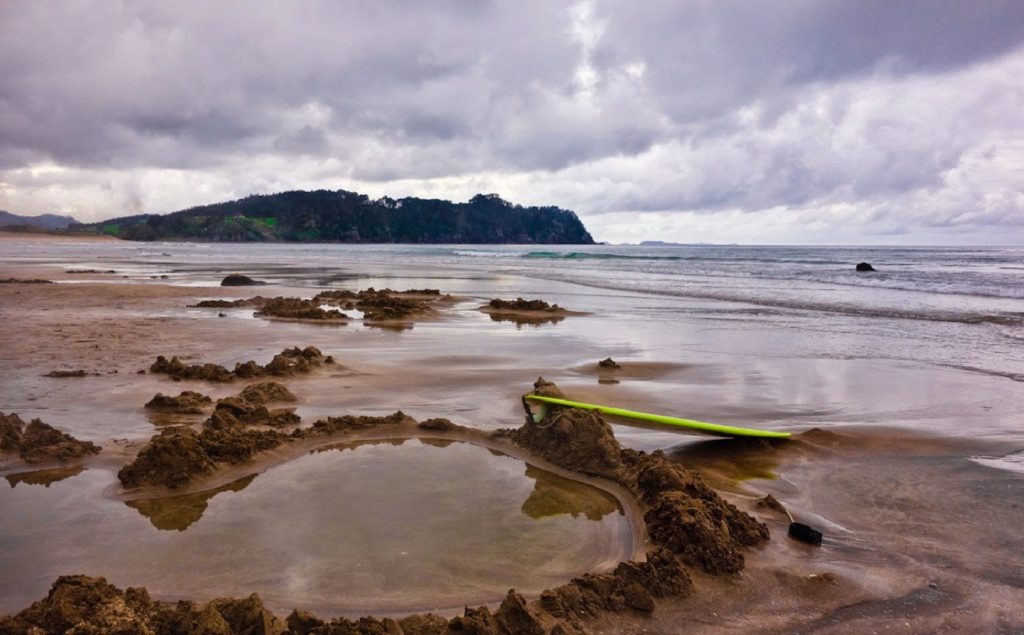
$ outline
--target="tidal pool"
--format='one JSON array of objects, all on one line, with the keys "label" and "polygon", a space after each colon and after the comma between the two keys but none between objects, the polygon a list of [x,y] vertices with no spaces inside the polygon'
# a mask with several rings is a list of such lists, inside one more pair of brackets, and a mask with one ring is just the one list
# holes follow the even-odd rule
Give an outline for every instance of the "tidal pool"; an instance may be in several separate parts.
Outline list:
[{"label": "tidal pool", "polygon": [[413,439],[332,446],[208,492],[161,499],[120,502],[103,495],[115,476],[100,469],[47,474],[45,478],[8,476],[9,487],[0,489],[0,612],[16,612],[44,595],[57,575],[65,574],[101,575],[119,586],[145,586],[157,599],[203,599],[259,593],[268,607],[282,615],[297,607],[325,616],[443,611],[500,600],[510,587],[531,595],[585,572],[609,567],[630,555],[632,531],[615,498],[605,492],[468,443]]}]

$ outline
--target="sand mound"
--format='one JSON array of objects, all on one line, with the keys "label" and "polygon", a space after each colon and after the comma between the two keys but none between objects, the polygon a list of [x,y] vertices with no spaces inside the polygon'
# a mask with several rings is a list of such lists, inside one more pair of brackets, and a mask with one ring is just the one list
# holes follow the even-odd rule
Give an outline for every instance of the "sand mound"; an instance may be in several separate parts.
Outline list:
[{"label": "sand mound", "polygon": [[133,461],[119,470],[118,477],[123,485],[130,488],[146,485],[153,485],[176,489],[188,484],[197,477],[214,472],[222,464],[235,464],[247,461],[259,452],[274,448],[288,441],[288,436],[277,431],[244,429],[230,414],[217,417],[216,413],[207,422],[200,433],[185,427],[166,428],[152,438]]},{"label": "sand mound", "polygon": [[11,277],[11,278],[0,279],[0,284],[51,284],[54,282],[50,280],[40,279],[23,279],[15,278]]},{"label": "sand mound", "polygon": [[342,417],[331,417],[316,421],[310,429],[302,431],[303,436],[320,435],[331,435],[373,428],[380,426],[395,426],[408,423],[415,423],[414,419],[397,410],[394,414],[382,417],[346,415]]},{"label": "sand mound", "polygon": [[150,366],[149,371],[153,373],[166,374],[177,380],[185,379],[189,380],[198,379],[216,382],[227,382],[234,379],[233,374],[222,366],[210,363],[199,365],[186,365],[175,356],[169,360],[162,356],[158,356],[155,362]]},{"label": "sand mound", "polygon": [[22,635],[28,633],[102,633],[121,634],[178,633],[186,635],[268,634],[284,630],[277,619],[264,608],[259,598],[254,595],[242,600],[218,598],[202,608],[190,602],[180,602],[173,605],[153,601],[144,588],[129,588],[123,592],[103,579],[77,575],[60,577],[53,584],[48,596],[15,616],[0,619],[0,635]]},{"label": "sand mound", "polygon": [[[540,425],[531,421],[510,434],[516,444],[532,451],[564,468],[585,474],[603,477],[621,483],[628,480],[628,470],[623,460],[622,451],[610,427],[597,413],[578,410],[560,409],[556,412],[552,411]],[[548,388],[544,391],[547,396],[562,397],[560,392]]]},{"label": "sand mound", "polygon": [[5,415],[0,412],[0,452],[15,454],[28,463],[40,463],[50,461],[58,461],[63,462],[99,452],[100,448],[91,442],[79,440],[48,425],[37,419],[33,419],[27,424],[16,414]]},{"label": "sand mound", "polygon": [[83,369],[77,369],[75,370],[56,370],[48,372],[43,376],[50,378],[74,378],[90,376],[99,376],[100,373],[87,371]]},{"label": "sand mound", "polygon": [[234,308],[250,306],[262,306],[268,299],[261,296],[256,296],[251,298],[232,300],[203,300],[194,305],[188,305],[189,308]]},{"label": "sand mound", "polygon": [[269,381],[271,382],[262,382],[248,386],[241,392],[239,396],[246,401],[257,404],[262,404],[270,402],[293,402],[297,401],[296,396],[285,386],[277,382]]},{"label": "sand mound", "polygon": [[647,554],[647,561],[642,563],[630,562],[621,563],[611,574],[588,574],[573,580],[569,583],[543,593],[539,601],[540,607],[553,616],[574,621],[598,615],[603,611],[619,612],[630,609],[651,613],[655,608],[655,598],[689,595],[694,588],[690,577],[670,551],[656,548]]},{"label": "sand mound", "polygon": [[[689,564],[698,566],[711,573],[735,573],[743,568],[742,548],[758,544],[770,538],[767,527],[726,501],[710,488],[699,474],[669,460],[659,451],[651,454],[621,448],[609,425],[594,411],[551,406],[541,422],[536,422],[530,416],[522,427],[508,433],[514,442],[567,469],[616,481],[631,490],[645,508],[645,522],[653,542],[672,551]],[[534,394],[555,397],[565,397],[555,385],[540,378],[535,384]]]},{"label": "sand mound", "polygon": [[239,424],[246,425],[258,425],[274,427],[282,427],[300,424],[300,417],[291,409],[269,409],[261,403],[250,401],[242,397],[228,397],[217,401],[214,412],[207,424],[217,428],[230,428]]},{"label": "sand mound", "polygon": [[406,320],[435,312],[430,303],[451,298],[436,289],[412,289],[404,291],[397,291],[390,289],[377,290],[372,287],[360,291],[342,290],[331,290],[322,292],[313,298],[317,302],[337,305],[347,310],[355,309],[363,312],[365,321],[393,321]]},{"label": "sand mound", "polygon": [[352,319],[347,314],[335,309],[323,309],[318,301],[297,298],[275,297],[264,301],[256,313],[257,316],[281,319],[298,320],[327,321],[337,322]]},{"label": "sand mound", "polygon": [[319,349],[312,347],[301,349],[295,347],[284,350],[265,365],[261,365],[252,360],[237,364],[232,372],[220,365],[209,363],[204,364],[186,365],[175,356],[169,360],[163,356],[159,356],[149,370],[154,373],[167,374],[177,380],[203,380],[215,382],[229,382],[237,378],[252,378],[264,376],[284,376],[309,373],[325,364],[334,364],[333,356],[324,356]]},{"label": "sand mound", "polygon": [[311,299],[288,297],[265,298],[261,296],[235,300],[204,300],[189,306],[195,308],[234,308],[250,306],[257,307],[256,316],[279,319],[341,322],[349,320],[350,316],[337,309],[325,309],[322,305],[332,305],[344,310],[358,310],[363,312],[363,320],[371,322],[402,321],[434,312],[431,303],[443,300],[450,300],[452,296],[442,295],[438,289],[416,289],[401,291],[387,289],[377,290],[372,287],[361,291],[337,290],[322,291]]},{"label": "sand mound", "polygon": [[202,414],[213,403],[210,397],[194,391],[183,391],[176,397],[158,393],[143,406],[148,409],[180,414]]},{"label": "sand mound", "polygon": [[[164,429],[150,440],[133,461],[119,471],[118,476],[125,488],[152,485],[175,489],[188,484],[198,477],[212,473],[225,465],[250,461],[257,453],[274,448],[290,440],[289,436],[274,430],[245,429],[255,426],[275,428],[298,425],[301,421],[292,409],[268,409],[264,404],[271,401],[295,401],[295,396],[284,386],[276,382],[263,382],[246,387],[239,395],[218,400],[211,415],[203,422],[201,432],[181,427]],[[147,406],[156,402],[182,409],[192,404],[210,404],[211,398],[186,390],[178,397],[168,397],[158,394]]]},{"label": "sand mound", "polygon": [[460,632],[483,635],[542,634],[552,632],[551,627],[555,621],[550,616],[540,615],[517,593],[510,591],[495,613],[484,607],[465,610],[464,615],[449,620],[429,613],[409,616],[400,620],[369,617],[352,620],[341,618],[326,622],[305,612],[293,611],[284,623],[265,608],[259,597],[254,594],[244,599],[217,598],[204,605],[186,601],[172,604],[152,600],[144,588],[129,588],[123,591],[103,579],[78,575],[60,577],[54,582],[47,597],[14,616],[0,619],[0,635],[23,635],[27,633],[79,633],[209,635],[268,635],[287,632],[293,635],[430,635]]},{"label": "sand mound", "polygon": [[535,312],[539,311],[548,312],[557,312],[565,310],[555,304],[550,304],[545,301],[537,299],[533,300],[525,300],[520,297],[513,300],[493,299],[485,306],[496,311],[528,311]]},{"label": "sand mound", "polygon": [[478,311],[488,314],[493,321],[504,321],[513,322],[520,326],[527,324],[538,326],[545,324],[553,324],[564,320],[567,316],[584,315],[584,313],[568,310],[556,304],[550,304],[542,300],[525,300],[521,297],[514,300],[492,299],[489,303],[478,307]]}]

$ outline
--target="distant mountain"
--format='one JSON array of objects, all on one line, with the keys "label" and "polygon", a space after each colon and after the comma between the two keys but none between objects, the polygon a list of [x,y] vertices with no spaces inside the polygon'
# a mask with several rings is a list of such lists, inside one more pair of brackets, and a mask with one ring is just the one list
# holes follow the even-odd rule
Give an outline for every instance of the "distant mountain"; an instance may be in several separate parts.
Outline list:
[{"label": "distant mountain", "polygon": [[69,225],[78,224],[77,220],[69,216],[50,214],[45,214],[38,216],[24,216],[15,214],[0,210],[0,227],[15,226],[24,226],[33,227],[50,230],[63,229],[67,228]]},{"label": "distant mountain", "polygon": [[441,200],[413,198],[370,200],[367,196],[351,192],[318,190],[314,191],[293,191],[268,195],[255,195],[234,201],[196,207],[164,215],[147,214],[113,219],[83,227],[129,240],[343,242],[348,243],[500,243],[593,244],[593,239],[574,212],[551,206],[527,207],[512,204],[493,194],[478,194],[465,204]]}]

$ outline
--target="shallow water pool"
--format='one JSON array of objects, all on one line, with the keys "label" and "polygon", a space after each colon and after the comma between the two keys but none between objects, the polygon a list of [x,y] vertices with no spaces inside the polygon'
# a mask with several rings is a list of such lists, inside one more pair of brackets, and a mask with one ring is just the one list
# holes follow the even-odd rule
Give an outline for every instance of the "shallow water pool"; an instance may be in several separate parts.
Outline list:
[{"label": "shallow water pool", "polygon": [[573,575],[610,566],[629,555],[632,531],[615,498],[600,490],[555,475],[504,455],[465,443],[413,439],[332,446],[211,491],[166,499],[119,502],[102,496],[115,476],[99,469],[12,476],[0,491],[0,571],[0,612],[15,612],[42,596],[58,574],[102,575],[118,586],[145,586],[156,598],[205,600],[218,596],[245,596],[255,591],[279,615],[298,607],[325,616],[443,610],[500,600],[510,587],[528,595],[569,580]]}]

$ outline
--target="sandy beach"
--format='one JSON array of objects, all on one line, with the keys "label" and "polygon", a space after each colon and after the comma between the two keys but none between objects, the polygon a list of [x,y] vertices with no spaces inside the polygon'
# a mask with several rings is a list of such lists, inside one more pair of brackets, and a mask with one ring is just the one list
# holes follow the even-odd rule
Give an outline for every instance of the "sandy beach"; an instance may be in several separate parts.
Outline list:
[{"label": "sandy beach", "polygon": [[[998,461],[1024,448],[1016,429],[1024,399],[1021,382],[995,373],[928,365],[909,356],[832,355],[837,335],[825,318],[793,314],[767,324],[754,319],[749,306],[611,290],[486,270],[471,275],[462,265],[434,270],[360,263],[358,253],[336,267],[188,259],[179,248],[102,241],[65,254],[48,251],[57,239],[16,237],[28,255],[0,258],[0,278],[49,279],[56,283],[1,285],[0,412],[35,419],[103,449],[69,467],[5,458],[2,527],[0,614],[15,614],[45,596],[58,575],[102,576],[118,587],[145,586],[156,601],[196,600],[259,593],[270,612],[282,619],[295,607],[321,617],[399,616],[428,610],[452,618],[465,606],[499,606],[511,586],[536,602],[541,591],[590,571],[603,572],[642,553],[643,513],[629,493],[512,446],[488,441],[495,430],[523,425],[522,396],[541,375],[574,399],[795,433],[792,441],[714,440],[608,419],[623,448],[664,453],[670,462],[698,472],[725,500],[769,528],[771,539],[742,550],[745,565],[738,573],[716,574],[688,565],[693,594],[658,599],[654,611],[606,611],[579,623],[593,633],[713,633],[1016,632],[1023,629],[1024,477]],[[314,346],[337,362],[281,380],[297,399],[288,405],[306,426],[326,417],[404,413],[419,422],[441,417],[474,432],[425,434],[446,447],[427,446],[409,431],[365,432],[347,439],[348,449],[316,454],[325,443],[306,441],[241,462],[173,493],[177,507],[151,502],[171,493],[125,490],[115,475],[168,423],[200,430],[206,414],[166,416],[142,407],[156,394],[195,390],[216,400],[236,395],[249,381],[176,380],[150,370],[158,354],[190,364],[268,363],[280,350]],[[310,298],[324,290],[435,288],[454,297],[428,317],[383,326],[354,317],[343,324],[269,320],[255,315],[253,307],[189,308],[202,300],[280,297]],[[409,549],[444,551],[442,563],[411,569],[408,581],[381,579],[382,572],[400,567],[401,535],[382,554],[278,548],[287,530],[314,542],[332,533],[323,523],[337,523],[371,551],[381,527],[424,525],[424,532],[454,532],[449,542],[408,541]],[[477,309],[492,299],[539,298],[566,309],[560,320],[497,321]],[[332,489],[330,474],[355,480],[349,497],[364,509],[366,527],[316,511],[316,501]],[[236,576],[195,564],[237,531],[247,535],[237,556],[255,562]],[[324,558],[368,569],[351,575],[368,592],[349,601],[315,586],[335,583]],[[824,544],[815,548],[787,538],[787,514],[759,503],[769,493],[797,519],[824,532]],[[497,517],[513,528],[529,509],[542,509],[547,527],[525,522],[515,535],[498,531],[487,546],[469,540]],[[405,489],[418,473],[448,483],[417,494],[431,504],[398,503],[388,488]],[[270,282],[260,287],[219,287],[219,279],[236,270]],[[286,504],[289,492],[308,490],[309,516]],[[275,506],[299,515],[282,526],[260,518]],[[492,491],[507,489],[512,499],[473,498],[473,480]],[[869,347],[894,336],[858,321]],[[122,562],[112,562],[111,542],[138,541]],[[435,509],[466,518],[451,525],[431,525]],[[480,567],[458,561],[458,542]],[[47,377],[48,372],[80,370],[81,377]],[[597,365],[610,356],[620,369]],[[502,561],[502,550],[522,555]]]}]

